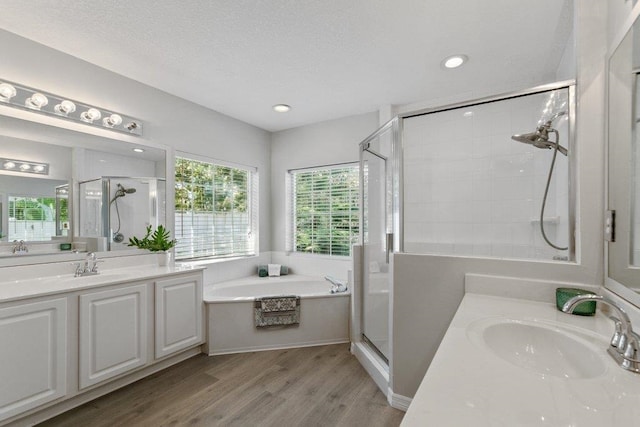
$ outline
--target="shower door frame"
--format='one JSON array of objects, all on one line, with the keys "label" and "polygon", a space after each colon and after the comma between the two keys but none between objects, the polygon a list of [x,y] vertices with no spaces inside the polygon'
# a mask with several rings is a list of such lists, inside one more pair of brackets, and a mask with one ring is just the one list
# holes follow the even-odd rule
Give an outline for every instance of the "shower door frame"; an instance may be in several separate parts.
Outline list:
[{"label": "shower door frame", "polygon": [[[402,123],[398,117],[394,117],[365,139],[359,145],[360,183],[360,243],[362,250],[361,259],[364,259],[364,214],[365,210],[364,189],[364,155],[365,151],[385,162],[385,179],[388,185],[388,169],[391,168],[391,188],[386,191],[392,195],[390,206],[386,201],[385,206],[391,209],[391,213],[385,212],[386,221],[391,220],[390,226],[392,237],[391,241],[385,236],[385,244],[390,246],[385,248],[389,259],[388,284],[389,306],[387,322],[388,326],[388,337],[389,355],[388,359],[366,336],[364,329],[364,290],[360,289],[356,297],[359,301],[353,306],[358,308],[359,312],[357,316],[358,324],[354,325],[356,329],[356,339],[365,343],[387,367],[391,371],[393,349],[391,308],[393,303],[393,271],[392,266],[393,254],[403,250],[402,225],[399,220],[402,216],[402,193],[399,189],[401,178],[401,164],[400,151],[398,146]],[[391,152],[389,157],[369,148],[371,142],[389,131]],[[364,285],[364,278],[367,273],[364,262],[360,262],[360,270],[361,284]]]}]

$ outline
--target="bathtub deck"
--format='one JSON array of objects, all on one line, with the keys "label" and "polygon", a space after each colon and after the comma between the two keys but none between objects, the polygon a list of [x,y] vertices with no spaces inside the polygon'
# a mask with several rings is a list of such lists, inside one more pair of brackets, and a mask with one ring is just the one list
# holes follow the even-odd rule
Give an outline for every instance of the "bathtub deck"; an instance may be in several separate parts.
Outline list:
[{"label": "bathtub deck", "polygon": [[79,425],[91,427],[128,426],[342,426],[394,427],[399,425],[404,413],[388,406],[384,396],[349,351],[347,345],[326,346],[209,357],[203,355],[195,357],[41,424],[44,427]]}]

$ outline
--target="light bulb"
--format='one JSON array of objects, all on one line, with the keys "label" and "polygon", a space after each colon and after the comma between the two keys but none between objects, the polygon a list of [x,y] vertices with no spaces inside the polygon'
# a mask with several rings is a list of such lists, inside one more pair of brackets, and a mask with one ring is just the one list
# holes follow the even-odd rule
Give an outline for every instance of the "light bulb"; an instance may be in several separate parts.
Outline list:
[{"label": "light bulb", "polygon": [[19,169],[23,171],[27,171],[31,169],[31,166],[28,164],[24,164],[20,165]]},{"label": "light bulb", "polygon": [[34,171],[36,172],[40,172],[44,171],[45,167],[42,165],[35,165],[33,168]]},{"label": "light bulb", "polygon": [[5,102],[16,96],[17,92],[14,86],[7,83],[0,83],[0,101],[4,101]]},{"label": "light bulb", "polygon": [[5,162],[3,166],[6,169],[13,169],[17,166],[16,165],[14,162],[8,161],[9,162]]},{"label": "light bulb", "polygon": [[289,105],[285,104],[277,104],[273,106],[273,110],[277,112],[282,113],[288,112],[292,109],[291,108]]},{"label": "light bulb", "polygon": [[122,122],[122,118],[120,115],[116,114],[112,114],[109,116],[104,118],[103,121],[103,125],[110,128],[120,125]]},{"label": "light bulb", "polygon": [[81,114],[81,120],[90,123],[101,118],[101,114],[100,111],[94,108],[91,108]]},{"label": "light bulb", "polygon": [[135,122],[129,122],[126,126],[126,127],[130,132],[134,132],[138,127],[139,125]]},{"label": "light bulb", "polygon": [[66,116],[70,113],[72,113],[76,111],[76,105],[72,102],[67,100],[63,100],[60,104],[57,104],[54,108],[55,113]]},{"label": "light bulb", "polygon": [[469,58],[465,55],[453,55],[451,56],[446,58],[442,61],[442,65],[444,68],[451,69],[459,67],[465,63],[468,59]]},{"label": "light bulb", "polygon": [[40,109],[48,104],[48,98],[44,95],[40,93],[35,93],[25,101],[25,106],[26,106],[33,109],[40,110]]}]

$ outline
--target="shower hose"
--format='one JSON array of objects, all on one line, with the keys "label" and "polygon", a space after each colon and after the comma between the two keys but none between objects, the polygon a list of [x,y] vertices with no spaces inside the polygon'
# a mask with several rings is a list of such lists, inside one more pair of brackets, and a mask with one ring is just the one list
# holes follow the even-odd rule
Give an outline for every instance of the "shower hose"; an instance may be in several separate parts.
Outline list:
[{"label": "shower hose", "polygon": [[556,245],[549,240],[545,232],[544,225],[544,214],[548,193],[556,159],[559,148],[559,136],[557,131],[553,130],[554,134],[555,132],[556,140],[554,146],[554,151],[551,163],[549,170],[542,203],[540,213],[540,227],[541,233],[543,238],[547,244],[555,249],[565,251],[563,250],[568,250],[568,246],[566,247],[561,247]]}]

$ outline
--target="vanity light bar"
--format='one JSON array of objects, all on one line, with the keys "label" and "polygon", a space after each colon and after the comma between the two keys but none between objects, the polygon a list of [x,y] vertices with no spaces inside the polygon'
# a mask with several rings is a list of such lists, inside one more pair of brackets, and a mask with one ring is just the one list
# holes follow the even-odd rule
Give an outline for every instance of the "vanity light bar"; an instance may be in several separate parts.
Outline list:
[{"label": "vanity light bar", "polygon": [[33,162],[29,161],[5,158],[0,157],[0,170],[23,173],[26,173],[42,175],[49,175],[49,163]]},{"label": "vanity light bar", "polygon": [[57,117],[97,127],[140,136],[142,135],[142,122],[138,119],[108,110],[65,98],[43,91],[0,79],[0,105],[6,105],[20,109]]}]

